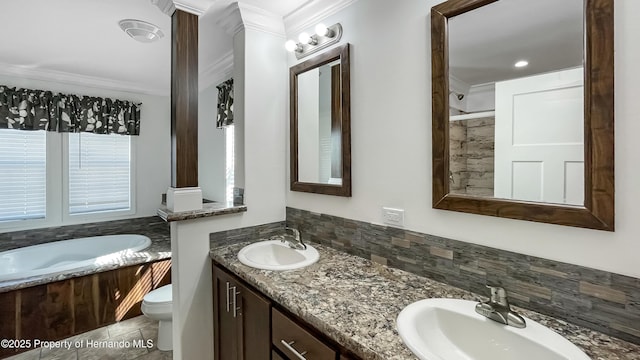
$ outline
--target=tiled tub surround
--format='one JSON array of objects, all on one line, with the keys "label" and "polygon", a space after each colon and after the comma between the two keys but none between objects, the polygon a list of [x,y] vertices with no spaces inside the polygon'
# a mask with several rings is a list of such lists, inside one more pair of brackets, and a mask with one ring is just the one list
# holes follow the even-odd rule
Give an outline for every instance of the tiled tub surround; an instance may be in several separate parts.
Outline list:
[{"label": "tiled tub surround", "polygon": [[[487,294],[486,283],[503,286],[507,290],[512,304],[529,309],[635,343],[640,345],[640,279],[492,248],[425,234],[291,208],[287,208],[287,225],[300,229],[303,240],[316,242],[368,259],[480,294]],[[640,359],[640,351],[635,355]]]},{"label": "tiled tub surround", "polygon": [[142,218],[57,227],[46,228],[4,233],[0,233],[0,252],[27,246],[41,244],[55,241],[102,235],[131,234],[137,234],[144,235],[150,238],[152,242],[150,247],[129,256],[115,259],[111,262],[95,266],[91,266],[58,273],[41,275],[23,279],[4,281],[0,281],[0,293],[23,288],[101,272],[109,270],[171,258],[171,244],[168,224],[156,216]]},{"label": "tiled tub surround", "polygon": [[51,227],[28,230],[0,233],[0,252],[22,247],[41,244],[54,241],[101,235],[132,234],[138,234],[147,236],[152,239],[163,240],[170,242],[170,237],[169,226],[160,218],[156,216],[110,221],[89,223],[56,227]]},{"label": "tiled tub surround", "polygon": [[[397,332],[395,320],[400,311],[409,304],[425,298],[457,298],[479,301],[487,299],[470,292],[401,270],[374,263],[369,260],[318,244],[313,244],[320,253],[320,259],[317,263],[305,268],[293,271],[273,271],[254,269],[241,264],[237,259],[237,252],[248,243],[241,243],[211,250],[212,259],[227,268],[285,308],[363,359],[371,360],[412,359],[416,358],[402,342]],[[640,346],[528,310],[515,308],[521,314],[545,325],[564,336],[582,349],[595,360],[640,359]]]}]

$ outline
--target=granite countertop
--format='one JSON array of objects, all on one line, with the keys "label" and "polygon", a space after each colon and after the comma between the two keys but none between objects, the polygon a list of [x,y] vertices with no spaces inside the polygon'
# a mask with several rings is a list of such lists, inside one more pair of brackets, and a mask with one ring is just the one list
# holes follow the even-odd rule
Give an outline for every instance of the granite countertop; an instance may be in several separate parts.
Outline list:
[{"label": "granite countertop", "polygon": [[204,203],[202,209],[178,212],[174,212],[170,210],[164,205],[157,209],[157,215],[167,222],[180,221],[215,216],[238,213],[244,212],[248,211],[246,205],[235,205],[217,202],[212,202],[210,203]]},{"label": "granite countertop", "polygon": [[[317,244],[312,244],[320,252],[320,259],[317,263],[302,269],[290,271],[270,271],[251,268],[240,263],[237,259],[237,252],[248,243],[242,243],[214,249],[210,253],[211,258],[255,287],[273,300],[322,332],[335,341],[364,359],[370,360],[417,359],[403,343],[396,329],[396,317],[404,307],[416,301],[427,298],[454,298],[485,302],[486,297],[404,271],[377,264],[366,259],[354,256]],[[579,347],[595,360],[640,359],[640,346],[522,308],[513,307],[517,312],[550,328],[562,335]]]},{"label": "granite countertop", "polygon": [[125,255],[107,260],[103,263],[96,265],[91,265],[75,269],[54,273],[34,276],[22,279],[0,281],[0,293],[67,279],[111,270],[122,267],[136,265],[171,258],[171,242],[169,234],[165,235],[157,235],[153,237],[149,236],[152,242],[149,247],[134,253]]}]

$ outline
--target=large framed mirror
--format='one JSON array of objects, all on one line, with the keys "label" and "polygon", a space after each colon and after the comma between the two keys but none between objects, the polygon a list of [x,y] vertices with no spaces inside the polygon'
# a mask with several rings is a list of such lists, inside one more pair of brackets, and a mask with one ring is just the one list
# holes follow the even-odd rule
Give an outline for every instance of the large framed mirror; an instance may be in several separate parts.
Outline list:
[{"label": "large framed mirror", "polygon": [[347,197],[351,196],[350,110],[350,76],[349,43],[323,53],[290,68],[290,163],[291,190]]},{"label": "large framed mirror", "polygon": [[614,41],[613,0],[450,0],[433,7],[431,12],[432,83],[433,208],[594,229],[614,231]]}]

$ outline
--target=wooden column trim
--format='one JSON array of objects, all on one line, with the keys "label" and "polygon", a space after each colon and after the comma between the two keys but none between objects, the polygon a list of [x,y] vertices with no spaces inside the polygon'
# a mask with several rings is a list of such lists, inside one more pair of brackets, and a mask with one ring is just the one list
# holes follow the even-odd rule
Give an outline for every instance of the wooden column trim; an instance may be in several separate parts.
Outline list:
[{"label": "wooden column trim", "polygon": [[172,16],[172,52],[171,75],[171,186],[175,188],[198,187],[198,16],[181,10],[176,10]]}]

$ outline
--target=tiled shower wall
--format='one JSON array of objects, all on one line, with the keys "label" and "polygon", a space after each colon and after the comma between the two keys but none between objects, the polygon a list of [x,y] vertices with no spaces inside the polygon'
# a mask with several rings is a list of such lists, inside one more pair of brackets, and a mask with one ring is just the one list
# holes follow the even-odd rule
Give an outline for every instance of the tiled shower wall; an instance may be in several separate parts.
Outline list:
[{"label": "tiled shower wall", "polygon": [[304,240],[309,240],[384,264],[414,273],[481,294],[488,295],[485,284],[500,285],[506,289],[512,304],[543,313],[635,343],[640,345],[640,279],[588,268],[430,235],[291,208],[287,208],[286,217],[287,226],[298,228],[301,232]]},{"label": "tiled shower wall", "polygon": [[485,196],[494,196],[494,171],[495,121],[493,117],[450,122],[450,128],[449,132],[450,138],[450,189],[452,193]]},{"label": "tiled shower wall", "polygon": [[5,251],[21,247],[40,244],[54,241],[79,238],[83,237],[105,235],[128,234],[136,234],[145,235],[153,239],[170,239],[169,224],[156,216],[146,217],[112,221],[98,222],[75,225],[43,228],[20,231],[0,233],[0,251]]}]

